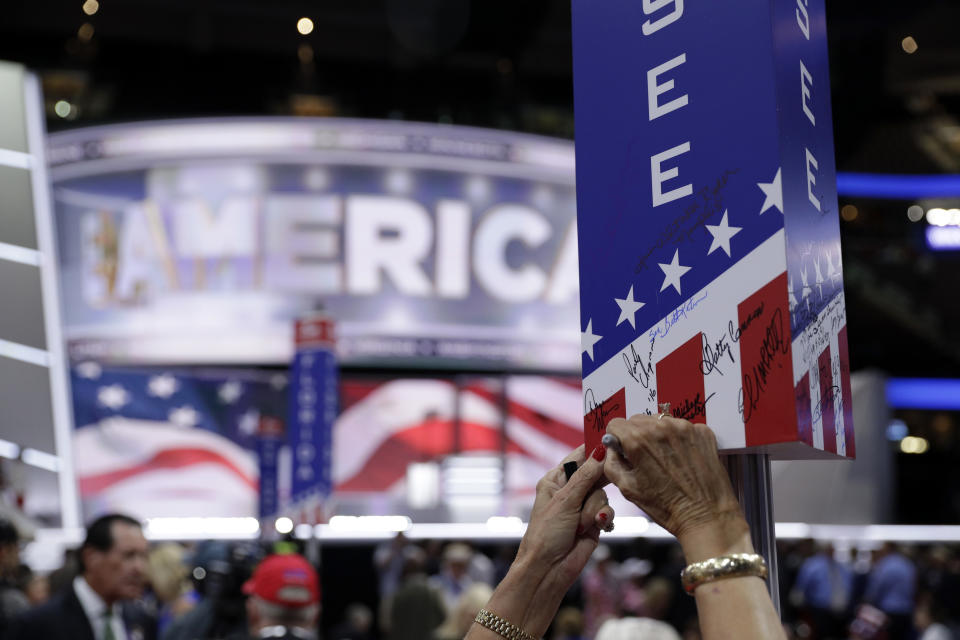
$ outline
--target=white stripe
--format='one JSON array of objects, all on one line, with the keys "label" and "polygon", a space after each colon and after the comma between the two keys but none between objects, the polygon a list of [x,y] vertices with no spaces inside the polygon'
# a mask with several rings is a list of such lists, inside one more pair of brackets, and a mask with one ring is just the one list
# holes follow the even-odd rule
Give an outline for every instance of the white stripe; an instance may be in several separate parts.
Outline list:
[{"label": "white stripe", "polygon": [[830,341],[830,363],[832,374],[832,383],[834,387],[833,400],[833,405],[836,445],[836,450],[839,455],[846,455],[845,445],[843,403],[845,400],[842,395],[842,374],[840,366],[838,332],[831,330]]},{"label": "white stripe", "polygon": [[8,243],[0,242],[0,260],[5,260],[33,266],[39,266],[41,262],[41,256],[39,251]]},{"label": "white stripe", "polygon": [[24,169],[31,169],[34,159],[29,153],[20,152],[7,149],[0,149],[0,165]]},{"label": "white stripe", "polygon": [[1,339],[0,340],[0,356],[6,357],[35,365],[47,367],[50,363],[50,356],[48,352],[44,350]]},{"label": "white stripe", "polygon": [[811,416],[813,440],[813,446],[818,449],[824,450],[824,439],[821,410],[819,409],[820,403],[820,391],[819,368],[817,361],[815,361],[809,370],[809,379],[811,410]]}]

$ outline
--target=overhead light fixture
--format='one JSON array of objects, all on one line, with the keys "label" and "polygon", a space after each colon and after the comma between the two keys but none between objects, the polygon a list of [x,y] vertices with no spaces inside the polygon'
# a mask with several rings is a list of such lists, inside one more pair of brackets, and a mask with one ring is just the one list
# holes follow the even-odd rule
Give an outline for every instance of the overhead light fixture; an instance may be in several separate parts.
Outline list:
[{"label": "overhead light fixture", "polygon": [[96,14],[99,9],[99,4],[98,0],[87,0],[82,4],[82,9],[85,14],[89,16]]},{"label": "overhead light fixture", "polygon": [[924,215],[924,211],[922,207],[918,205],[913,205],[907,208],[907,215],[908,219],[912,222],[918,222],[923,219]]},{"label": "overhead light fixture", "polygon": [[901,44],[902,48],[907,54],[911,54],[915,53],[918,49],[918,45],[915,39],[911,36],[907,36],[902,40]]},{"label": "overhead light fixture", "polygon": [[277,532],[284,535],[290,533],[294,528],[294,524],[292,519],[288,517],[278,517],[275,522],[275,528]]},{"label": "overhead light fixture", "polygon": [[298,32],[302,35],[307,35],[311,33],[314,28],[314,23],[309,17],[303,17],[298,20],[297,24],[297,28]]}]

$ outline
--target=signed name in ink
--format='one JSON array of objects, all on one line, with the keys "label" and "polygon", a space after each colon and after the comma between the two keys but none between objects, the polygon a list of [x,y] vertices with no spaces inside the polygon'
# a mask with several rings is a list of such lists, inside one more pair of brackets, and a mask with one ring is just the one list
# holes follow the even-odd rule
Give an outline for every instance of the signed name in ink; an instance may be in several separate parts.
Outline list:
[{"label": "signed name in ink", "polygon": [[727,341],[727,335],[722,335],[717,341],[712,342],[707,338],[706,334],[701,333],[702,341],[702,352],[703,358],[700,363],[700,369],[704,376],[715,372],[722,376],[723,373],[718,364],[727,356],[731,363],[735,364],[735,359],[730,345]]},{"label": "signed name in ink", "polygon": [[770,320],[765,329],[765,333],[759,351],[759,362],[749,371],[744,373],[742,386],[739,397],[739,405],[740,411],[745,421],[749,421],[753,413],[757,408],[774,369],[774,363],[778,368],[784,365],[780,362],[776,362],[779,356],[786,355],[789,351],[790,344],[784,331],[782,310],[778,307],[773,313]]},{"label": "signed name in ink", "polygon": [[650,351],[645,359],[640,356],[632,344],[629,349],[629,355],[625,352],[621,353],[628,374],[645,388],[649,389],[652,375],[653,377],[654,367],[652,363],[653,346],[651,345]]},{"label": "signed name in ink", "polygon": [[701,399],[701,395],[698,391],[693,399],[684,399],[674,411],[674,417],[692,421],[697,418],[706,418],[706,404],[716,394],[712,393]]},{"label": "signed name in ink", "polygon": [[619,403],[614,402],[605,404],[596,402],[595,395],[592,389],[588,389],[584,391],[585,414],[588,418],[587,422],[598,432],[604,432],[609,418],[620,416],[621,410]]}]

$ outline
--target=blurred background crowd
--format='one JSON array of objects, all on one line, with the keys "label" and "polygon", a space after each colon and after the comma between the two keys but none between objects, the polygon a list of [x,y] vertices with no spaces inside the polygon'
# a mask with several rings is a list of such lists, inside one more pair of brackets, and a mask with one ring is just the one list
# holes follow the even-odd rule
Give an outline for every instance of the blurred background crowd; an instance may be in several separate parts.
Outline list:
[{"label": "blurred background crowd", "polygon": [[[800,640],[949,640],[960,637],[960,618],[956,605],[960,600],[960,548],[955,545],[900,545],[892,543],[858,547],[805,539],[778,542],[781,605],[788,638]],[[516,545],[473,545],[462,541],[412,540],[400,534],[377,545],[329,545],[317,550],[322,597],[318,636],[327,640],[454,640],[462,637],[514,559]],[[629,637],[639,640],[700,639],[694,601],[681,591],[678,576],[685,563],[678,544],[638,539],[630,543],[599,546],[580,580],[569,592],[550,629],[549,640],[586,640],[614,638],[617,629],[608,619],[644,618],[663,622]],[[156,620],[158,639],[185,640],[247,637],[244,584],[269,552],[309,552],[302,541],[288,539],[273,543],[206,541],[188,544],[165,542],[151,546],[145,567],[142,603]],[[8,621],[69,587],[78,570],[76,552],[67,553],[64,566],[50,573],[36,573],[19,561],[19,540],[15,528],[2,524],[0,591],[3,615]]]}]

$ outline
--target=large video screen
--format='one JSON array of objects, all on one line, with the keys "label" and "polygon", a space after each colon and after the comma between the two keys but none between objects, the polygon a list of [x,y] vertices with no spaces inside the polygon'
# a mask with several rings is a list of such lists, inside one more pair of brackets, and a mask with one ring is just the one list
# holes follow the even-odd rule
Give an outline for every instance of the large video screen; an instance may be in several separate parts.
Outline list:
[{"label": "large video screen", "polygon": [[527,369],[576,373],[579,368],[578,284],[573,145],[566,141],[472,128],[391,122],[320,119],[249,119],[144,123],[73,130],[50,136],[50,158],[63,285],[65,331],[74,362],[88,359],[117,364],[288,364],[292,353],[293,319],[320,307],[338,321],[338,356],[342,364]]}]

